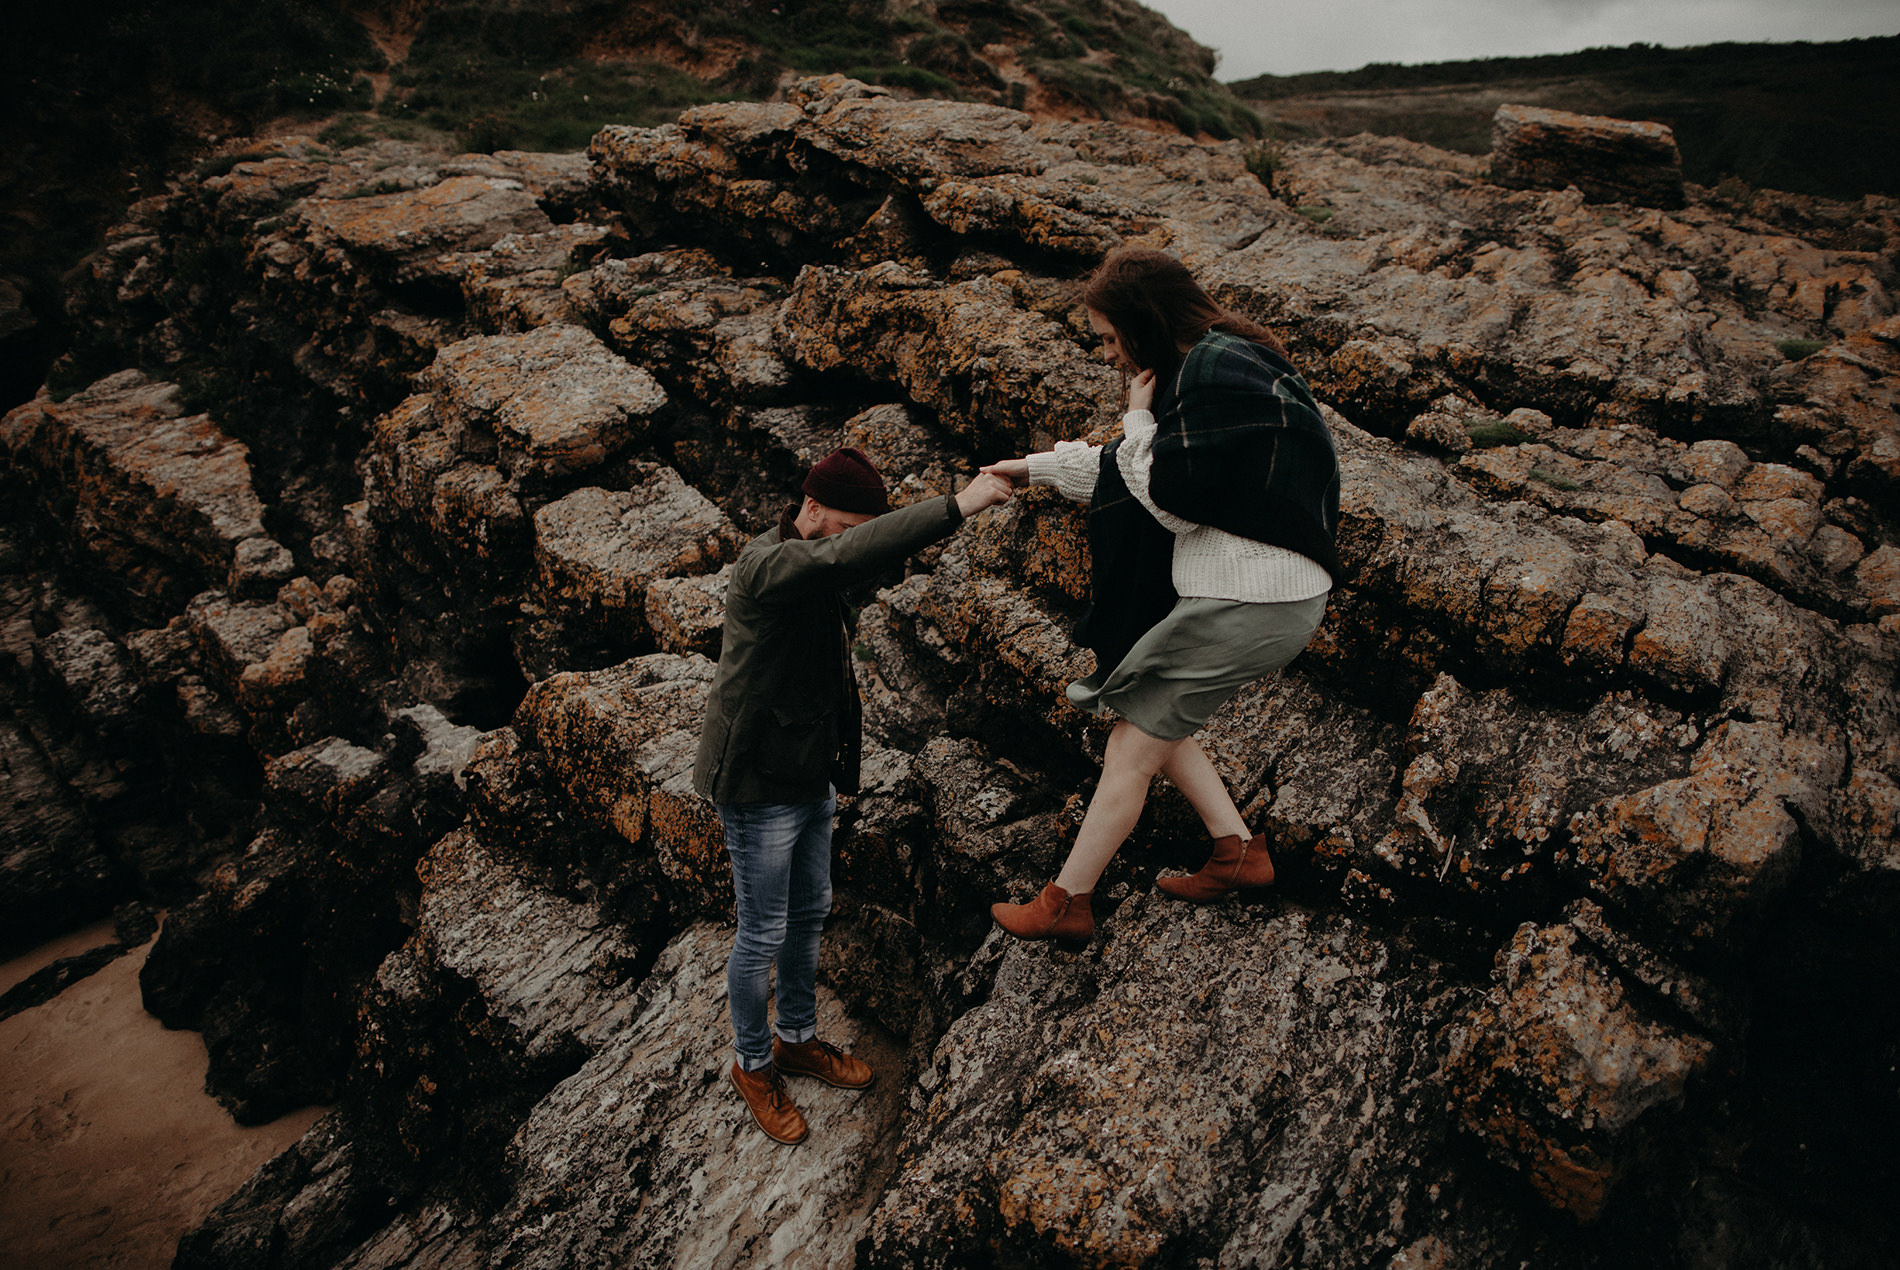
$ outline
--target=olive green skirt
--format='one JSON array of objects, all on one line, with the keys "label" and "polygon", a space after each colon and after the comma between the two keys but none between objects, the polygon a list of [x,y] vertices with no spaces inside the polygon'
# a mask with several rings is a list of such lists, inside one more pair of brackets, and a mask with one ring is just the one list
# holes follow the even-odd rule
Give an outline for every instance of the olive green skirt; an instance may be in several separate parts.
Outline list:
[{"label": "olive green skirt", "polygon": [[1097,672],[1068,686],[1067,695],[1072,704],[1096,714],[1115,713],[1157,740],[1178,740],[1194,734],[1221,705],[1246,684],[1278,672],[1306,647],[1323,617],[1328,594],[1285,603],[1254,603],[1204,598],[1182,598],[1111,670]]}]

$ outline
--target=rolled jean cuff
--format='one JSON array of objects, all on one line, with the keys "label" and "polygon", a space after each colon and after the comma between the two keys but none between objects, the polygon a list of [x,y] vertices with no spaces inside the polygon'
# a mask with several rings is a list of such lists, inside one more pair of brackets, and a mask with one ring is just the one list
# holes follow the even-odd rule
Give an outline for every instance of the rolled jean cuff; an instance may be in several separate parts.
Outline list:
[{"label": "rolled jean cuff", "polygon": [[816,1038],[816,1026],[800,1029],[787,1029],[775,1026],[775,1033],[780,1040],[790,1044],[803,1044]]},{"label": "rolled jean cuff", "polygon": [[772,1064],[772,1057],[769,1053],[766,1057],[760,1059],[750,1058],[735,1049],[738,1064],[745,1072],[754,1072],[762,1070]]}]

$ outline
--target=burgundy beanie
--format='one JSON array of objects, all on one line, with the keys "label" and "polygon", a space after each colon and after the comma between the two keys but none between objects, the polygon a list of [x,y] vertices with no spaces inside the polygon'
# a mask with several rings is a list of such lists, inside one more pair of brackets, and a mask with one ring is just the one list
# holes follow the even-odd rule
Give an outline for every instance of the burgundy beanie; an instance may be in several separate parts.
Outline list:
[{"label": "burgundy beanie", "polygon": [[815,465],[801,487],[803,492],[824,506],[842,512],[875,515],[889,512],[890,506],[884,481],[868,457],[856,447],[846,447],[837,450]]}]

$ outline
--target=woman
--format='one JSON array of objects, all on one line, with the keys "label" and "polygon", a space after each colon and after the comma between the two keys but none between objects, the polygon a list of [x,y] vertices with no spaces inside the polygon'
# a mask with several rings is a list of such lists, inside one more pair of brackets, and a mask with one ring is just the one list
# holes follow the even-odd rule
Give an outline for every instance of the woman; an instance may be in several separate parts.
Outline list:
[{"label": "woman", "polygon": [[1097,880],[1136,823],[1155,773],[1165,774],[1188,799],[1214,840],[1211,857],[1198,873],[1158,881],[1167,895],[1199,903],[1274,880],[1264,835],[1253,835],[1193,734],[1240,686],[1279,671],[1303,649],[1317,627],[1339,567],[1333,544],[1338,517],[1339,471],[1332,440],[1310,393],[1271,332],[1218,306],[1176,258],[1150,248],[1124,248],[1108,256],[1082,292],[1087,318],[1108,361],[1131,375],[1123,437],[1105,448],[1061,441],[1054,450],[984,467],[1016,483],[1053,485],[1071,500],[1091,502],[1094,603],[1076,635],[1097,652],[1098,670],[1067,689],[1070,700],[1086,710],[1120,715],[1108,739],[1101,780],[1061,873],[1029,904],[994,904],[997,923],[1021,938],[1084,941],[1094,932],[1089,900]]}]

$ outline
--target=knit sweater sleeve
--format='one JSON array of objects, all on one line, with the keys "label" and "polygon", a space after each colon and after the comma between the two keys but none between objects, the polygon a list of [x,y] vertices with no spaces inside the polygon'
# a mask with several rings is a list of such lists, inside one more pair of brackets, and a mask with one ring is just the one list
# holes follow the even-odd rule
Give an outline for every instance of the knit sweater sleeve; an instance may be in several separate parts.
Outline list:
[{"label": "knit sweater sleeve", "polygon": [[1124,442],[1115,454],[1122,477],[1129,490],[1163,527],[1178,535],[1202,528],[1199,524],[1178,517],[1160,508],[1153,502],[1150,492],[1150,472],[1153,459],[1152,448],[1157,428],[1155,416],[1147,410],[1131,410],[1124,417]]},{"label": "knit sweater sleeve", "polygon": [[1085,503],[1091,501],[1099,473],[1101,447],[1077,441],[1058,441],[1053,451],[1036,453],[1027,456],[1030,484],[1053,486],[1067,499]]}]

